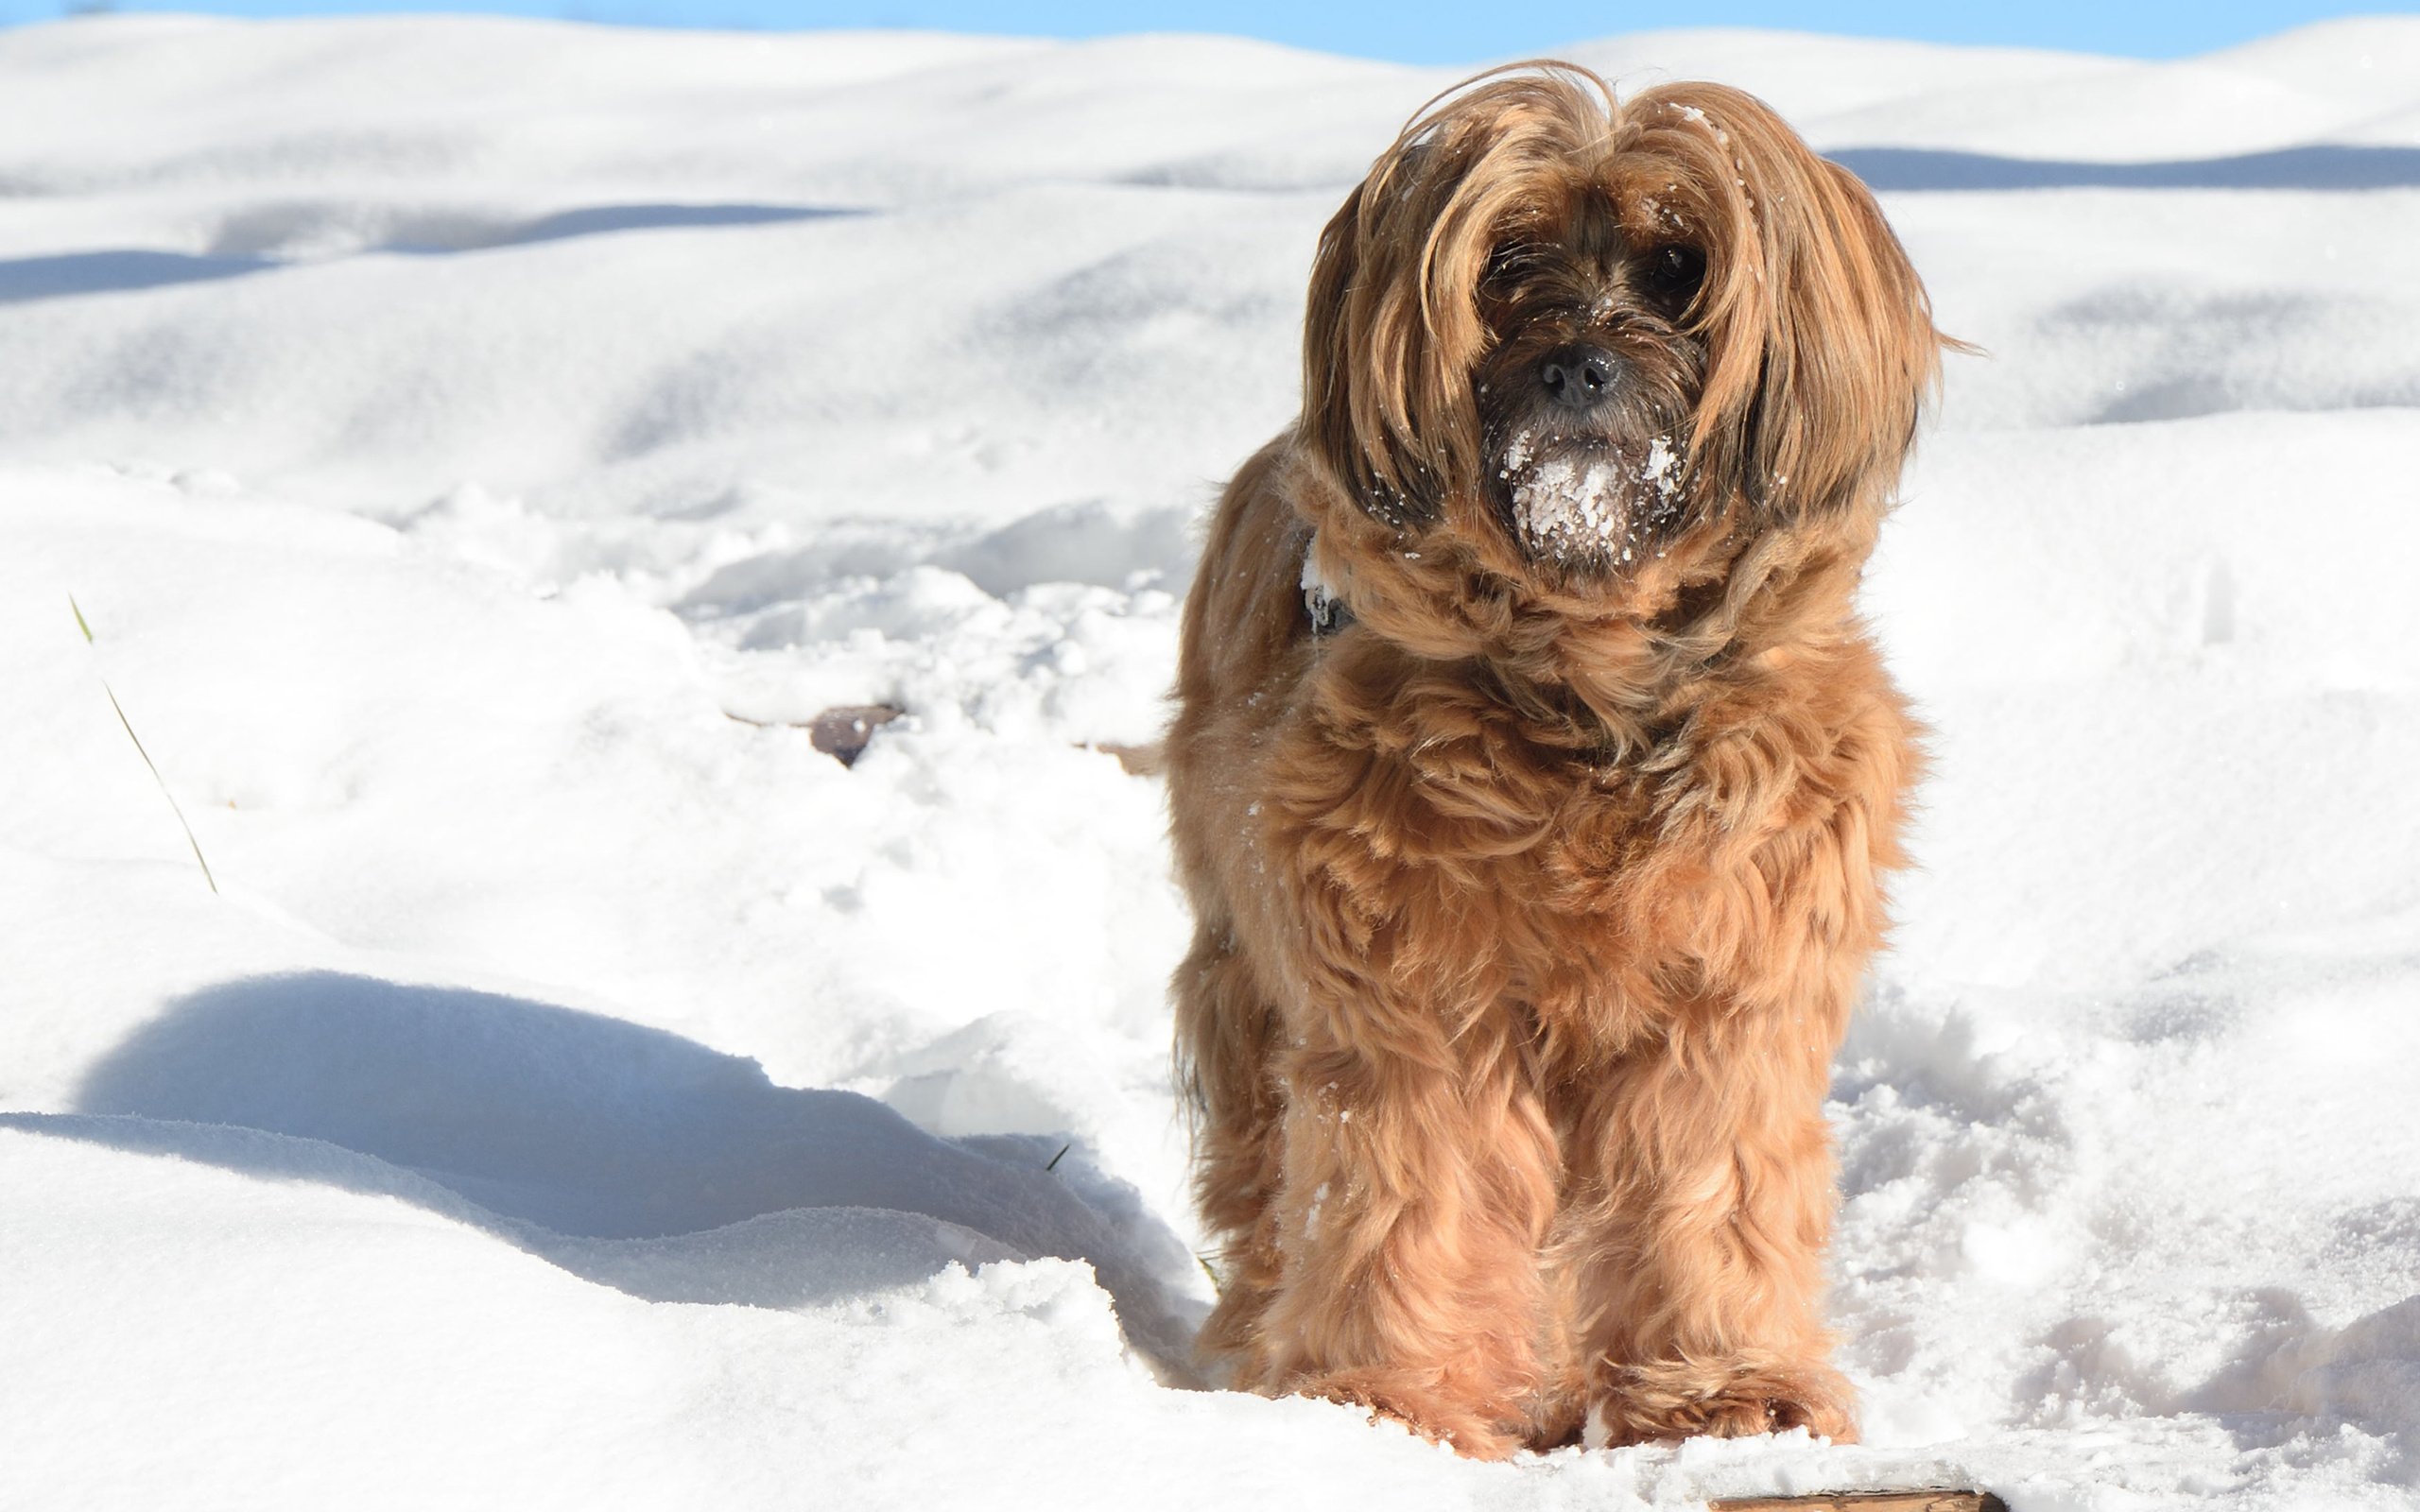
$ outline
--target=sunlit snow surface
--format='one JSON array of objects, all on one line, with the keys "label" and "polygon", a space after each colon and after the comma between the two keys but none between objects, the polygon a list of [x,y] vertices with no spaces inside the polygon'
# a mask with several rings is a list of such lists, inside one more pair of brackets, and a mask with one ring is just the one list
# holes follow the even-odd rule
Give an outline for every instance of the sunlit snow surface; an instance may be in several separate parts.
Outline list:
[{"label": "sunlit snow surface", "polygon": [[[2176,65],[1723,31],[1633,37],[1577,49],[1626,81],[1707,76],[1754,88],[1878,186],[1951,331],[1992,353],[1959,359],[1869,585],[1869,609],[1934,732],[1913,875],[1834,1088],[1844,1187],[1833,1303],[1871,1442],[1839,1451],[1790,1438],[1470,1466],[1340,1407],[1185,1391],[1171,1362],[1206,1300],[1167,1074],[1163,983],[1184,942],[1156,785],[1096,747],[1153,734],[1200,510],[1293,405],[1301,293],[1316,230],[1403,117],[1453,75],[1176,37],[1073,45],[929,36],[705,36],[452,19],[235,24],[107,17],[0,33],[0,762],[12,800],[1,811],[0,1505],[87,1507],[1620,1506],[1846,1486],[1989,1485],[2021,1511],[2420,1505],[2420,21],[2344,22]],[[845,770],[786,722],[877,700],[909,710]],[[158,763],[225,889],[214,898],[101,688],[105,678]]]}]

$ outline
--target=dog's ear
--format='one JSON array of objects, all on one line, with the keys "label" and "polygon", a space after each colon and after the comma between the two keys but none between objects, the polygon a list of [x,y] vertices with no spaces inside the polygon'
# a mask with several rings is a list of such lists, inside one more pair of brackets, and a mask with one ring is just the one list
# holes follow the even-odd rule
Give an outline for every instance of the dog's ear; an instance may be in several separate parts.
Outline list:
[{"label": "dog's ear", "polygon": [[1378,520],[1398,529],[1416,529],[1435,522],[1457,472],[1448,428],[1476,424],[1475,416],[1452,414],[1460,406],[1444,373],[1455,334],[1437,330],[1439,314],[1450,320],[1457,302],[1449,290],[1430,290],[1443,270],[1428,266],[1438,212],[1466,165],[1451,162],[1452,145],[1407,133],[1349,196],[1322,233],[1309,284],[1305,327],[1304,439],[1353,501]]},{"label": "dog's ear", "polygon": [[1799,216],[1785,202],[1771,234],[1780,267],[1779,297],[1757,397],[1754,461],[1782,516],[1886,506],[1915,437],[1922,406],[1938,384],[1943,336],[1934,327],[1928,297],[1897,238],[1867,188],[1847,168],[1809,158],[1809,191]]},{"label": "dog's ear", "polygon": [[1778,519],[1800,519],[1884,505],[1912,440],[1922,405],[1938,381],[1940,351],[1960,346],[1936,331],[1927,294],[1869,190],[1847,170],[1817,157],[1790,129],[1753,95],[1720,86],[1688,83],[1657,89],[1630,103],[1631,113],[1667,152],[1685,152],[1711,223],[1708,287],[1699,316],[1709,337],[1710,364],[1700,407],[1698,451],[1735,447],[1754,501]]},{"label": "dog's ear", "polygon": [[1446,499],[1476,485],[1478,463],[1478,421],[1469,377],[1491,339],[1478,310],[1478,292],[1498,226],[1522,208],[1524,190],[1541,164],[1564,162],[1575,144],[1602,136],[1612,103],[1602,80],[1574,66],[1523,64],[1480,77],[1421,110],[1321,233],[1310,284],[1305,323],[1303,440],[1343,490],[1366,511],[1400,530],[1434,523]]},{"label": "dog's ear", "polygon": [[1432,459],[1421,454],[1407,400],[1414,371],[1426,361],[1420,334],[1396,327],[1386,334],[1394,350],[1380,352],[1373,349],[1373,298],[1364,266],[1386,261],[1378,241],[1388,221],[1403,219],[1386,160],[1354,189],[1322,232],[1309,283],[1305,325],[1302,438],[1342,490],[1369,514],[1402,530],[1434,522],[1443,501]]}]

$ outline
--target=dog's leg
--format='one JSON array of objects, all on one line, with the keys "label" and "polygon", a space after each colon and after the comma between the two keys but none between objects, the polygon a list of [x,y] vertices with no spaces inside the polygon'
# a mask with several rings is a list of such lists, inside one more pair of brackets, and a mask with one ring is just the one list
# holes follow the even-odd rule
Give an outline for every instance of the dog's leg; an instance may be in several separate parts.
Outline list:
[{"label": "dog's leg", "polygon": [[1276,1014],[1235,947],[1225,919],[1204,911],[1194,942],[1174,981],[1180,1074],[1195,1118],[1195,1197],[1206,1229],[1220,1241],[1219,1297],[1196,1344],[1201,1353],[1229,1360],[1243,1380],[1264,1373],[1260,1320],[1280,1272],[1273,1201],[1281,1184],[1284,1098],[1272,1058],[1276,1039]]},{"label": "dog's leg", "polygon": [[1269,1351],[1262,1389],[1313,1395],[1371,1407],[1471,1455],[1497,1457],[1524,1446],[1540,1378],[1537,1347],[1541,1293],[1536,1252],[1554,1210],[1556,1149],[1513,1024],[1483,1019],[1456,1035],[1412,1009],[1391,1015],[1374,1011],[1353,1022],[1386,1020],[1404,1031],[1391,1043],[1343,1045],[1311,1029],[1288,1052],[1284,1194],[1278,1208],[1284,1276],[1262,1325]]},{"label": "dog's leg", "polygon": [[1832,1044],[1809,1018],[1697,1005],[1685,1011],[1664,1041],[1641,1046],[1595,1085],[1574,1158],[1584,1164],[1582,1211],[1571,1215],[1562,1262],[1572,1266],[1588,1369],[1588,1442],[1618,1444],[1703,1434],[1731,1436],[1805,1426],[1838,1442],[1855,1439],[1854,1394],[1828,1361],[1831,1339],[1821,1324],[1822,1258],[1835,1200],[1828,1132],[1821,1110]]}]

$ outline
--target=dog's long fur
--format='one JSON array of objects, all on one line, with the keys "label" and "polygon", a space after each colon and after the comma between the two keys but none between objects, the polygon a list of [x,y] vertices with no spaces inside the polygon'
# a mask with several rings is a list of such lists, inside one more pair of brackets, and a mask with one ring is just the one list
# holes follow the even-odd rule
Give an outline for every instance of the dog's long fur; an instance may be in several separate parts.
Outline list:
[{"label": "dog's long fur", "polygon": [[[1549,63],[1486,75],[1418,114],[1324,230],[1310,286],[1302,418],[1243,467],[1219,504],[1184,619],[1178,713],[1167,747],[1176,850],[1198,931],[1175,982],[1180,1069],[1197,1116],[1198,1201],[1225,1246],[1221,1296],[1201,1341],[1243,1387],[1361,1403],[1469,1453],[1806,1426],[1840,1440],[1856,1425],[1818,1309],[1834,1184],[1821,1100],[1864,961],[1884,928],[1880,876],[1895,864],[1914,730],[1852,604],[1943,345],[1921,285],[1868,193],[1745,94],[1707,84],[1665,85],[1622,102],[1585,70]],[[1545,353],[1584,341],[1620,381],[1578,437],[1539,436],[1522,418]],[[1523,506],[1546,444],[1617,481],[1562,516]],[[1329,633],[1305,610],[1305,556],[1350,617]]]}]

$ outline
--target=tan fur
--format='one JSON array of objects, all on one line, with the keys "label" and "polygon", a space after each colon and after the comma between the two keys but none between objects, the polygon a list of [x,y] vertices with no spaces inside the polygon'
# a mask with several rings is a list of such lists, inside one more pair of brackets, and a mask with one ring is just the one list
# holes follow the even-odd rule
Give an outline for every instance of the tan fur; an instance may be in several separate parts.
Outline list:
[{"label": "tan fur", "polygon": [[[1220,1298],[1201,1341],[1243,1387],[1361,1403],[1478,1456],[1572,1441],[1627,1441],[1804,1426],[1851,1438],[1854,1409],[1817,1309],[1834,1186],[1822,1098],[1864,962],[1884,929],[1880,874],[1895,865],[1914,729],[1852,606],[1941,346],[1921,286],[1868,194],[1748,95],[1707,84],[1662,86],[1618,105],[1598,78],[1569,65],[1531,65],[1479,77],[1417,115],[1323,232],[1310,289],[1304,417],[1245,466],[1224,493],[1184,614],[1178,713],[1166,747],[1176,850],[1198,931],[1175,982],[1180,1068],[1197,1117],[1198,1200],[1226,1249]],[[1685,516],[1633,560],[1541,558],[1490,501],[1486,380],[1576,335],[1604,343],[1677,412],[1688,460]],[[1632,295],[1644,248],[1684,240],[1704,252],[1704,277],[1685,313],[1660,317]],[[1298,582],[1315,531],[1319,568],[1353,614],[1338,633],[1313,634]]]}]

